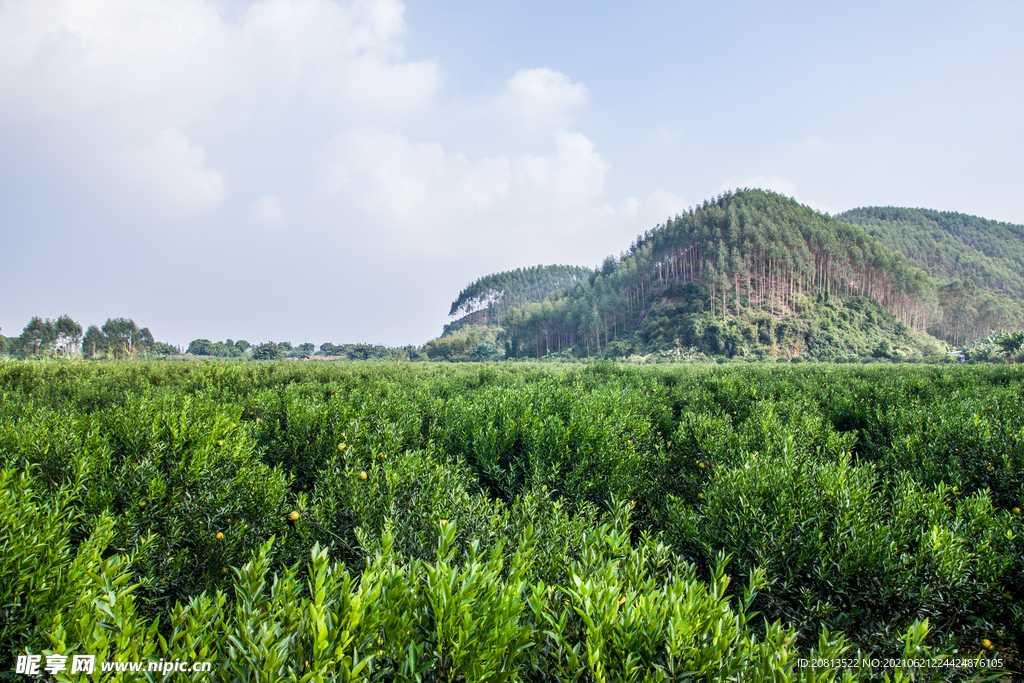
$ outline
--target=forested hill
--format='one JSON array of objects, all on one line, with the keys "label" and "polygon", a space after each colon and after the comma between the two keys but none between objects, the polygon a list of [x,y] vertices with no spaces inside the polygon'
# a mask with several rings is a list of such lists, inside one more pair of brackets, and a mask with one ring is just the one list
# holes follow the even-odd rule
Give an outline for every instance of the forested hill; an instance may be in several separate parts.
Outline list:
[{"label": "forested hill", "polygon": [[[832,358],[937,353],[937,345],[922,332],[942,316],[932,278],[859,228],[828,217],[781,195],[757,189],[724,194],[643,234],[619,258],[608,257],[598,270],[538,268],[486,277],[467,288],[452,305],[451,314],[499,311],[506,356],[561,354],[610,356],[639,353],[726,355],[766,358]],[[554,290],[541,301],[535,299],[540,287],[526,286],[541,280]],[[506,285],[506,281],[522,282],[517,288]]]},{"label": "forested hill", "polygon": [[1024,298],[1024,226],[990,220],[960,213],[892,207],[868,207],[855,209],[836,215],[836,220],[859,226],[888,247],[905,255],[912,264],[927,271],[932,277],[942,280],[971,280],[979,287],[1008,294],[1016,298]]},{"label": "forested hill", "polygon": [[474,282],[464,289],[452,304],[449,315],[461,317],[453,326],[463,321],[474,323],[479,322],[500,321],[501,316],[511,307],[521,307],[529,303],[542,301],[557,290],[570,287],[580,281],[588,279],[592,271],[588,268],[577,266],[557,265],[539,266],[524,268],[488,275]]},{"label": "forested hill", "polygon": [[1024,226],[990,220],[960,213],[892,207],[865,207],[851,210],[835,216],[838,220],[861,227],[886,246],[905,255],[912,264],[927,271],[938,282],[937,293],[944,316],[933,327],[936,334],[956,342],[987,334],[989,330],[1005,327],[1020,327],[1024,319]]}]

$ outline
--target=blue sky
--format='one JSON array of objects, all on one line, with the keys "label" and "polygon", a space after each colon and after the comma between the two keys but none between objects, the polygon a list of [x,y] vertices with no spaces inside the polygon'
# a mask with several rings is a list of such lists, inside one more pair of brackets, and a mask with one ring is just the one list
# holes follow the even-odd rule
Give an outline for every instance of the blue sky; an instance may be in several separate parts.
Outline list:
[{"label": "blue sky", "polygon": [[732,187],[766,186],[830,213],[865,205],[920,206],[1024,223],[1024,40],[1024,5],[1018,2],[944,3],[678,3],[526,2],[506,3],[289,0],[208,1],[0,1],[0,329],[15,336],[31,316],[71,315],[86,325],[123,315],[151,328],[158,339],[185,344],[193,338],[418,344],[440,333],[450,303],[467,283],[490,272],[542,263],[596,264],[666,217]]}]

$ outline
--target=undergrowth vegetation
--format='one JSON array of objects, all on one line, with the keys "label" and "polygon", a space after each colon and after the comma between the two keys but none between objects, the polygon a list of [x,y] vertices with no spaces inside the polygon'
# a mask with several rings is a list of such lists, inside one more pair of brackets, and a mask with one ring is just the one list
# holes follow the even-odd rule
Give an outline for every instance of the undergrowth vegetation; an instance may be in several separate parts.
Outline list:
[{"label": "undergrowth vegetation", "polygon": [[8,672],[17,653],[94,653],[102,660],[213,660],[220,680],[629,681],[736,680],[944,680],[975,677],[981,669],[798,666],[798,659],[980,657],[1019,669],[1024,621],[1024,374],[1014,366],[626,368],[608,364],[574,366],[27,363],[0,362],[0,650]]}]

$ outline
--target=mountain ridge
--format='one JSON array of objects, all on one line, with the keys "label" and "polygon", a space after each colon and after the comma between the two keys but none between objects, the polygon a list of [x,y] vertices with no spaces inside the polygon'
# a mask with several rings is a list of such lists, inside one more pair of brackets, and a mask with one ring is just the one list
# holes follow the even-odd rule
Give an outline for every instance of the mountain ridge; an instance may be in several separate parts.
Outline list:
[{"label": "mountain ridge", "polygon": [[925,270],[936,282],[938,299],[944,317],[934,325],[933,334],[957,344],[982,337],[996,329],[1021,326],[1024,322],[1024,226],[961,213],[887,206],[851,209],[836,216],[838,220],[859,226],[891,249],[902,252],[910,263]]},{"label": "mountain ridge", "polygon": [[[619,257],[610,256],[584,279],[578,276],[543,297],[523,297],[524,305],[507,305],[498,317],[508,356],[517,357],[521,349],[532,347],[534,355],[569,352],[575,355],[665,351],[665,347],[688,345],[710,355],[809,356],[825,358],[855,355],[892,355],[885,349],[904,348],[907,355],[934,353],[939,344],[927,332],[955,341],[984,335],[994,322],[1013,323],[1021,303],[1004,291],[994,291],[993,283],[1015,292],[1014,267],[970,245],[984,243],[980,229],[993,224],[998,230],[996,244],[1020,241],[1020,263],[1024,263],[1024,227],[965,215],[894,207],[867,207],[829,216],[771,191],[745,189],[724,193],[639,235]],[[925,258],[929,249],[940,254],[981,253],[963,261],[976,273],[989,273],[989,278],[953,279],[958,272],[936,269]],[[950,242],[958,237],[925,222],[936,217],[965,224],[968,237],[960,248]],[[718,329],[711,337],[734,337],[730,343],[708,338],[699,330]],[[907,248],[908,234],[917,238],[918,249]],[[922,243],[918,232],[933,232],[931,240]],[[477,298],[479,312],[494,304]],[[501,272],[476,281],[500,280]]]}]

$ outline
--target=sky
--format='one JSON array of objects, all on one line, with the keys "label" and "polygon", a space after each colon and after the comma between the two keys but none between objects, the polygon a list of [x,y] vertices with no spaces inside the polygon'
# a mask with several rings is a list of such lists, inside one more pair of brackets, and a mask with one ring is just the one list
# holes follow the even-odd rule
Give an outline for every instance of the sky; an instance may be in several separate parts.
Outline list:
[{"label": "sky", "polygon": [[0,0],[0,334],[16,337],[31,317],[70,315],[85,326],[129,316],[161,341],[185,345],[193,338],[416,345],[438,336],[459,290],[486,274],[540,264],[596,265],[666,218],[732,188],[763,186],[830,213],[871,205],[926,207],[1024,224],[1024,2],[619,2],[375,0]]}]

